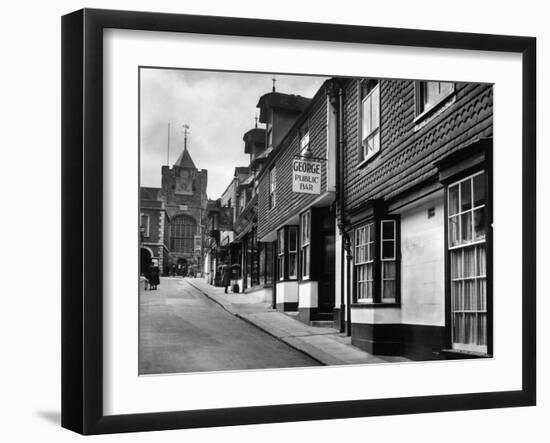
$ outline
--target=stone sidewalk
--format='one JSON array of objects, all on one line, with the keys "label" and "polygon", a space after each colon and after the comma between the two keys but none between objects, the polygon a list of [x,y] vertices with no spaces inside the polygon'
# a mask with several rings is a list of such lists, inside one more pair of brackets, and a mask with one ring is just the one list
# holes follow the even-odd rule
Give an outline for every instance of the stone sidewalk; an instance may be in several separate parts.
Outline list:
[{"label": "stone sidewalk", "polygon": [[351,339],[333,328],[309,326],[284,313],[271,309],[271,303],[263,300],[257,294],[225,293],[223,288],[215,287],[208,284],[201,278],[186,278],[186,281],[228,311],[296,349],[303,352],[321,363],[325,365],[339,365],[395,362],[408,361],[405,357],[382,356],[375,356],[351,345]]}]

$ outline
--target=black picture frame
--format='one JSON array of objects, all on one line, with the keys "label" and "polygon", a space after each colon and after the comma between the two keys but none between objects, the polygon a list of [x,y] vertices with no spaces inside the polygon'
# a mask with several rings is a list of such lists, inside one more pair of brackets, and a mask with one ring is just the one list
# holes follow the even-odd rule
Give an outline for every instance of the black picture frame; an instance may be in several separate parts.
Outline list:
[{"label": "black picture frame", "polygon": [[[536,85],[536,38],[402,29],[190,15],[84,9],[62,17],[62,339],[62,426],[83,434],[95,434],[342,418],[510,407],[536,405]],[[514,391],[493,392],[280,405],[106,416],[103,412],[102,273],[102,195],[103,125],[102,120],[103,30],[108,28],[309,40],[434,48],[448,48],[518,53],[522,55],[522,157],[523,161],[522,218],[522,389]]]}]

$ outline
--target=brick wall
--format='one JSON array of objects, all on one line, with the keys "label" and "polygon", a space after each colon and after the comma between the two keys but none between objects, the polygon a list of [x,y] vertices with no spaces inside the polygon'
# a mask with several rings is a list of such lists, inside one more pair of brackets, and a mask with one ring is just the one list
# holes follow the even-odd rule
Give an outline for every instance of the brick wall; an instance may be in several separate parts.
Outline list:
[{"label": "brick wall", "polygon": [[492,86],[483,84],[457,83],[455,87],[455,93],[443,110],[432,117],[416,123],[414,81],[406,80],[382,80],[380,84],[381,110],[380,131],[380,153],[362,168],[358,169],[359,159],[358,155],[359,141],[359,95],[358,80],[350,79],[345,86],[344,121],[345,156],[344,189],[345,203],[348,210],[358,206],[371,199],[382,198],[389,199],[396,198],[416,185],[437,176],[437,170],[432,164],[444,155],[457,150],[469,144],[478,137],[492,137]]},{"label": "brick wall", "polygon": [[[303,208],[314,201],[319,195],[292,193],[292,161],[299,153],[299,128],[303,123],[294,126],[285,137],[274,153],[274,162],[267,166],[259,180],[258,189],[258,238],[260,239],[278,226],[291,216],[296,214]],[[327,126],[327,103],[326,96],[324,90],[317,94],[311,107],[305,116],[300,117],[300,121],[309,121],[310,147],[313,157],[326,158]],[[270,210],[268,206],[269,192],[269,171],[274,164],[276,168],[276,179],[277,185],[276,206]],[[322,167],[321,192],[326,191],[327,175],[327,164],[324,160]]]},{"label": "brick wall", "polygon": [[143,206],[141,208],[141,213],[149,216],[149,236],[144,237],[144,241],[150,243],[161,243],[163,240],[162,232],[160,231],[161,227],[161,210],[156,209],[152,208],[146,206],[148,202],[143,202]]}]

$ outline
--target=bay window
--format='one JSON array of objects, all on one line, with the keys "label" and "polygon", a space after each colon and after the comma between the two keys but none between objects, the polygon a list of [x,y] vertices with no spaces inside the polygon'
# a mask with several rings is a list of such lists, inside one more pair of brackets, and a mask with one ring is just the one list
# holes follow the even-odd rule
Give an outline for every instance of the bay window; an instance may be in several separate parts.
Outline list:
[{"label": "bay window", "polygon": [[310,271],[310,254],[311,244],[310,246],[311,238],[311,212],[309,211],[302,214],[300,218],[300,267],[301,271],[300,274],[302,279],[309,279]]},{"label": "bay window", "polygon": [[277,231],[277,274],[278,280],[296,280],[298,277],[298,226],[286,226]]},{"label": "bay window", "polygon": [[280,229],[277,234],[277,260],[278,280],[284,280],[285,260],[285,229]]},{"label": "bay window", "polygon": [[396,276],[397,272],[396,265],[397,254],[396,247],[396,220],[386,220],[381,222],[381,283],[382,287],[381,292],[381,298],[383,302],[396,302]]},{"label": "bay window", "polygon": [[297,279],[298,267],[298,232],[296,227],[289,227],[288,230],[288,279]]},{"label": "bay window", "polygon": [[452,345],[454,349],[487,353],[487,281],[486,258],[486,174],[482,171],[449,185],[447,189],[448,209],[448,250],[450,263],[451,317]]},{"label": "bay window", "polygon": [[260,277],[260,284],[267,285],[271,285],[273,282],[273,251],[274,243],[269,243],[259,242],[259,265],[260,269],[259,273]]},{"label": "bay window", "polygon": [[355,301],[361,303],[394,303],[398,301],[399,281],[399,255],[398,232],[398,219],[388,218],[381,220],[373,221],[357,228],[355,232],[354,254],[355,262]]},{"label": "bay window", "polygon": [[373,301],[374,287],[374,246],[375,242],[374,227],[374,222],[357,229],[355,233],[355,262],[356,284],[356,297],[357,301]]}]

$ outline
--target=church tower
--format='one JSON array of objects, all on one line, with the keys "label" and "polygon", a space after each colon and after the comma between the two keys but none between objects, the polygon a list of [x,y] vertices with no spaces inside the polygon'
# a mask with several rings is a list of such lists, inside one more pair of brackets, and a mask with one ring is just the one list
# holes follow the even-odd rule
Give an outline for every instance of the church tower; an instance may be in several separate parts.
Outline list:
[{"label": "church tower", "polygon": [[187,134],[186,134],[184,147],[176,162],[171,166],[162,166],[162,192],[164,196],[169,223],[164,226],[169,250],[169,266],[171,271],[184,276],[192,269],[196,272],[200,272],[202,267],[202,259],[204,239],[204,226],[207,197],[206,191],[207,183],[207,170],[199,170],[196,166],[187,147]]}]

